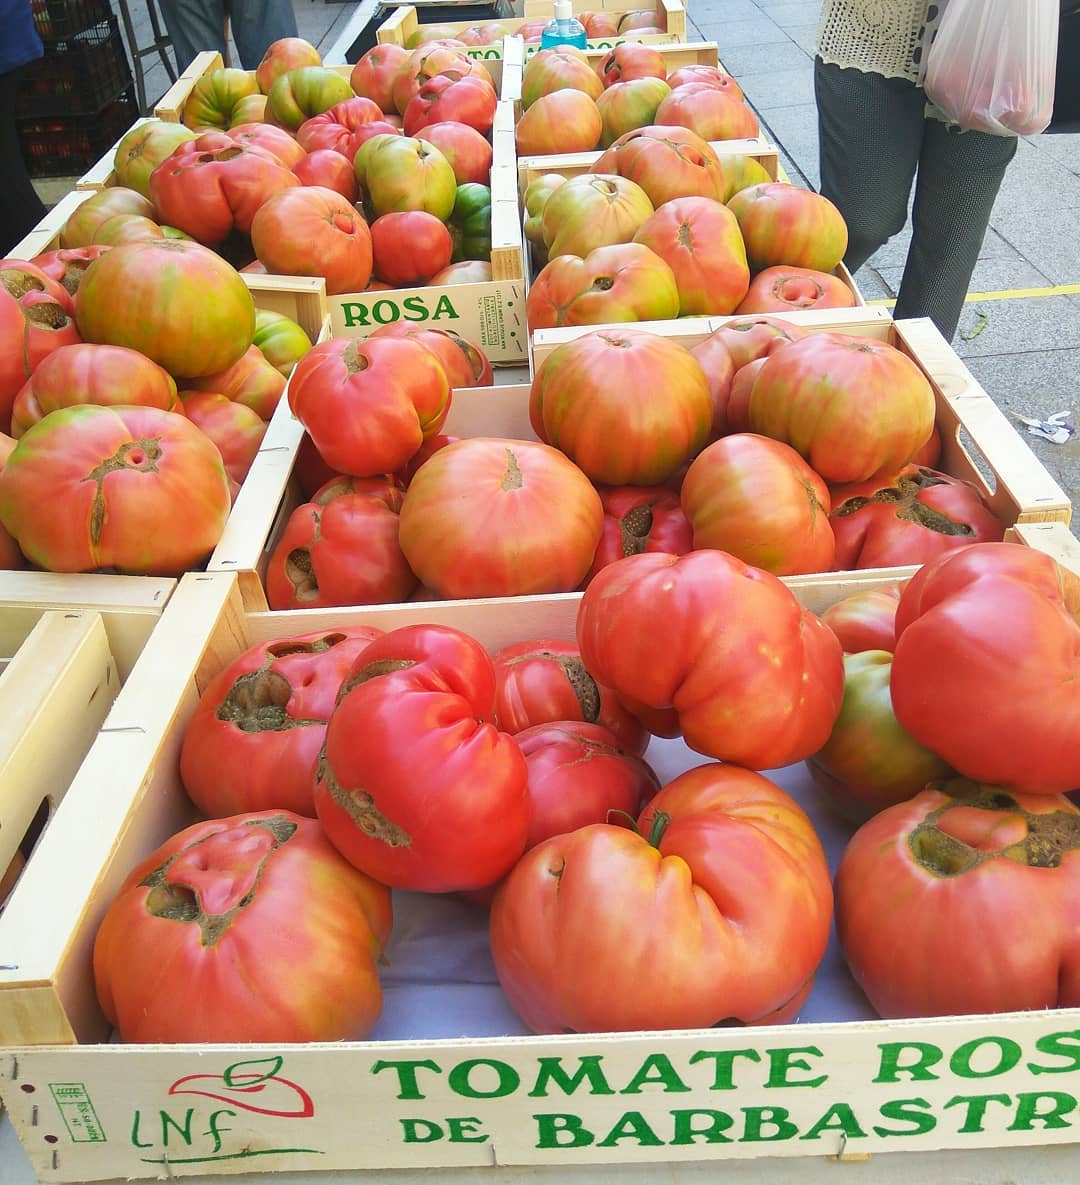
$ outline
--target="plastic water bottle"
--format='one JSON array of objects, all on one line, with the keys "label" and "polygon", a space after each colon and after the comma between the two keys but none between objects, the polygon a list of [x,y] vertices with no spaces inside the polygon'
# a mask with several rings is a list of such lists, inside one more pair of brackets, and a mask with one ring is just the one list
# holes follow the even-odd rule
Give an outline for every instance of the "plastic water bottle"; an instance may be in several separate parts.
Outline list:
[{"label": "plastic water bottle", "polygon": [[559,44],[568,44],[584,50],[587,45],[587,37],[584,25],[573,16],[572,0],[555,0],[554,9],[554,17],[543,30],[541,40],[541,49],[547,49]]}]

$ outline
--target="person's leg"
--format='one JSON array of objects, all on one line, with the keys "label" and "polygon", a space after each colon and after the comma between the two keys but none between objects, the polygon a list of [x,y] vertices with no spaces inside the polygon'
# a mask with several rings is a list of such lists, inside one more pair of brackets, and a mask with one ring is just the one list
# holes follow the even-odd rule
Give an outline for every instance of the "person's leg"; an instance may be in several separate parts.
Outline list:
[{"label": "person's leg", "polygon": [[180,73],[184,72],[198,54],[205,51],[217,51],[225,57],[224,23],[225,9],[224,0],[157,0],[171,40]]},{"label": "person's leg", "polygon": [[32,230],[45,215],[46,211],[32,184],[18,137],[15,116],[16,98],[21,70],[14,70],[0,75],[0,164],[3,174],[3,182],[0,186],[0,257],[4,256]]},{"label": "person's leg", "polygon": [[277,40],[298,35],[295,14],[290,0],[230,0],[229,7],[231,22],[231,30],[243,68],[255,70],[271,43]]},{"label": "person's leg", "polygon": [[922,142],[925,100],[920,89],[908,81],[826,64],[815,60],[815,92],[818,110],[821,192],[837,206],[848,225],[849,243],[844,262],[853,273],[885,242],[904,227],[907,219],[907,207]]},{"label": "person's leg", "polygon": [[970,131],[961,132],[934,119],[927,119],[923,150],[919,161],[912,214],[913,236],[893,316],[897,317],[930,317],[948,341],[954,336],[970,280],[989,222],[990,215],[1007,166],[1017,151],[1018,139]]}]

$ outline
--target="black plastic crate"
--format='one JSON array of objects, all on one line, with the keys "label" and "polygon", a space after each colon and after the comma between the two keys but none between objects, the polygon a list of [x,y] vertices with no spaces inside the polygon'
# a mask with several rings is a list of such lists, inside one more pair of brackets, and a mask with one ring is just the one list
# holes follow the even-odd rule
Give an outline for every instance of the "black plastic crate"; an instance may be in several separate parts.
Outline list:
[{"label": "black plastic crate", "polygon": [[125,93],[95,114],[63,117],[38,117],[17,120],[19,137],[28,171],[32,177],[81,176],[111,147],[116,143],[139,117],[132,85]]},{"label": "black plastic crate", "polygon": [[32,0],[32,11],[37,30],[45,44],[70,38],[86,29],[106,21],[113,15],[109,0]]},{"label": "black plastic crate", "polygon": [[16,116],[70,115],[95,113],[119,96],[133,81],[123,41],[115,18],[111,18],[64,41],[48,47],[44,56],[26,67],[19,89],[16,104]]}]

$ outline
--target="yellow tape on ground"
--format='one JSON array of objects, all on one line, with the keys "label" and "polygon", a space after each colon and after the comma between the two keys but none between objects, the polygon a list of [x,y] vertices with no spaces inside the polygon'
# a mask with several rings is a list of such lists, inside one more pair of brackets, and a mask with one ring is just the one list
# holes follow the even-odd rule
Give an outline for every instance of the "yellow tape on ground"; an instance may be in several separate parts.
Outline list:
[{"label": "yellow tape on ground", "polygon": [[[1030,288],[984,292],[969,292],[965,298],[965,302],[1003,300],[1021,298],[1057,296],[1075,294],[1080,294],[1080,284],[1070,284],[1036,288]],[[896,302],[895,298],[877,298],[865,301],[868,306],[893,307]]]}]

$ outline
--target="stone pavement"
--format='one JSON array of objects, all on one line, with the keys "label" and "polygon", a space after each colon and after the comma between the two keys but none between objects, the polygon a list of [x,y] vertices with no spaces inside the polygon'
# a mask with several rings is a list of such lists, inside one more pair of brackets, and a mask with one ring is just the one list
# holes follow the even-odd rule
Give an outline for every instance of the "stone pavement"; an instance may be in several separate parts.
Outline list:
[{"label": "stone pavement", "polygon": [[[1080,364],[1080,237],[1072,220],[1080,207],[1080,133],[1025,137],[1006,176],[973,278],[969,297],[953,346],[1005,413],[1042,418],[1066,410],[1079,434],[1061,447],[1027,434],[1025,439],[1075,503],[1080,502],[1080,397],[1077,393]],[[688,27],[691,37],[716,41],[723,66],[739,81],[792,178],[815,187],[818,181],[816,116],[812,82],[812,62],[820,0],[689,0]],[[332,4],[321,0],[293,0],[300,34],[327,54],[337,48],[337,60],[345,61],[341,41],[360,10],[377,11],[376,0]],[[857,274],[857,283],[868,300],[895,297],[908,241],[907,230],[881,249]],[[167,74],[155,58],[146,59],[148,97],[159,95],[168,87]],[[128,0],[140,44],[149,39],[145,0]],[[437,9],[426,20],[440,20]],[[1080,513],[1072,528],[1080,531]],[[446,9],[441,19],[453,19]]]}]

